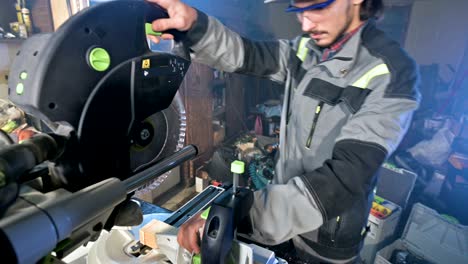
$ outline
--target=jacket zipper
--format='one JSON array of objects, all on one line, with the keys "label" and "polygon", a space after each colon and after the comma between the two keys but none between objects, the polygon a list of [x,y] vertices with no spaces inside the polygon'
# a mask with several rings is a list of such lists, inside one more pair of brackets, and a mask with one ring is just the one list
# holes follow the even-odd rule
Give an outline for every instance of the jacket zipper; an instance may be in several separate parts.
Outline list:
[{"label": "jacket zipper", "polygon": [[338,229],[339,231],[341,221],[340,221],[341,219],[339,215],[336,219],[336,222],[334,226],[333,225],[333,230],[330,231],[332,231],[331,240],[334,244],[337,235]]},{"label": "jacket zipper", "polygon": [[312,125],[310,130],[309,135],[306,142],[306,148],[310,148],[312,141],[317,122],[323,107],[324,103],[323,101],[320,101],[316,108],[314,116]]}]

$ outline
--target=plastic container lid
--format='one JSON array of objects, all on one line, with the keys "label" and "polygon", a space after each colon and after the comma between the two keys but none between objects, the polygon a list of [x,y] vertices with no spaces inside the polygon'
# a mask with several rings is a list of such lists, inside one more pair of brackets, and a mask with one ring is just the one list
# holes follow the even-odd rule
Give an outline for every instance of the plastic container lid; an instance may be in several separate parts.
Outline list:
[{"label": "plastic container lid", "polygon": [[438,264],[443,264],[447,263],[454,264],[468,264],[468,226],[464,226],[452,223],[442,217],[438,212],[417,202],[413,207],[404,232],[402,238],[408,249],[414,253],[425,259]]}]

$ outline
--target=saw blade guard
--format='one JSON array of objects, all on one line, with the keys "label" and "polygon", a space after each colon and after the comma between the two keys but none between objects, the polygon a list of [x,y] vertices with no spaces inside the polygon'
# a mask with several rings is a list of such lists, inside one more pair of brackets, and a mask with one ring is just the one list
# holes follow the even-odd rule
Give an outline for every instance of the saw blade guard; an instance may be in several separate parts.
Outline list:
[{"label": "saw blade guard", "polygon": [[[184,54],[175,55],[167,53],[153,52],[149,49],[147,40],[148,26],[155,19],[167,17],[167,13],[160,7],[142,0],[122,0],[98,4],[82,11],[69,19],[54,33],[35,35],[25,41],[19,51],[11,69],[9,81],[9,99],[30,115],[42,120],[53,133],[57,122],[70,124],[76,132],[77,142],[72,158],[78,161],[66,182],[79,188],[109,177],[127,178],[147,164],[164,158],[164,153],[171,153],[177,150],[168,145],[181,146],[179,140],[182,134],[185,113],[181,114],[179,105],[172,107],[173,100],[191,63]],[[155,144],[151,140],[151,128],[155,136],[160,129],[165,130],[165,137],[152,151],[139,161],[139,157],[132,159],[132,147],[137,146],[141,149]],[[177,42],[181,42],[184,36],[184,32],[171,31]],[[154,124],[153,119],[160,120],[162,124]]]}]

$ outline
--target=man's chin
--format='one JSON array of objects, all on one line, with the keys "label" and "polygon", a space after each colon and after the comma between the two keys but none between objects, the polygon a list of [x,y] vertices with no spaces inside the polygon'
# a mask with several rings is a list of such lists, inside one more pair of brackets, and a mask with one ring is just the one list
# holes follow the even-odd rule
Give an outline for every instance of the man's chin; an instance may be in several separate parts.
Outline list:
[{"label": "man's chin", "polygon": [[318,47],[325,48],[329,47],[332,43],[332,41],[326,38],[322,38],[324,39],[314,39],[315,43]]}]

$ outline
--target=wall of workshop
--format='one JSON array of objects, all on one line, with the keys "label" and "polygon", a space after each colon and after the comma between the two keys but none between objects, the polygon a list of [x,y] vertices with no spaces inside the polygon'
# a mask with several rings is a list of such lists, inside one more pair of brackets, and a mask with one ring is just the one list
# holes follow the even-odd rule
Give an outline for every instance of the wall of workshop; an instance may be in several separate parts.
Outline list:
[{"label": "wall of workshop", "polygon": [[[447,103],[447,108],[450,107],[450,110],[455,116],[468,115],[468,100],[465,98],[468,98],[468,42],[467,40],[463,56],[461,56],[462,60],[451,88],[451,92],[453,100]],[[464,135],[463,136],[468,138],[468,135]]]},{"label": "wall of workshop", "polygon": [[[421,90],[423,97],[422,103],[420,109],[421,112],[435,112],[439,114],[453,114],[452,106],[457,95],[461,95],[457,91],[463,90],[453,84],[458,83],[459,74],[463,72],[463,65],[464,55],[467,51],[468,43],[468,20],[466,16],[468,12],[468,1],[464,0],[452,0],[448,2],[443,0],[414,0],[407,32],[405,47],[408,52],[416,61],[420,65],[422,81]],[[458,100],[458,105],[465,104],[459,100],[465,100],[465,98]]]},{"label": "wall of workshop", "polygon": [[239,33],[243,36],[258,40],[282,38],[291,38],[300,33],[300,28],[293,14],[286,14],[284,10],[288,4],[264,4],[262,0],[247,1],[243,0],[186,0],[185,2],[206,13],[219,19],[224,24],[233,30]]},{"label": "wall of workshop", "polygon": [[[287,8],[287,3],[277,4],[264,4],[262,0],[252,0],[248,1],[242,0],[186,0],[185,2],[194,7],[218,19],[225,25],[242,36],[255,40],[269,40],[281,38],[290,39],[300,34],[301,30],[294,14],[288,14],[283,11]],[[228,127],[227,131],[237,131],[248,128],[252,125],[252,120],[248,119],[250,112],[256,105],[264,102],[270,99],[280,99],[283,92],[282,86],[279,86],[269,80],[248,76],[242,76],[234,73],[229,86],[243,87],[245,89],[234,89],[228,88],[228,93],[236,92],[240,94],[230,97],[235,98],[240,102],[226,104],[231,107],[228,112],[235,113],[236,119],[230,118],[231,114],[227,114],[226,123],[231,125],[235,124],[239,127]],[[241,95],[244,100],[239,100]],[[232,109],[235,105],[237,109]]]},{"label": "wall of workshop", "polygon": [[287,3],[273,3],[269,4],[264,4],[264,8],[265,8],[268,15],[268,19],[269,29],[273,34],[276,38],[287,39],[291,39],[297,36],[302,34],[302,30],[298,21],[295,14],[288,13],[284,12],[288,5]]},{"label": "wall of workshop", "polygon": [[21,42],[16,43],[15,44],[13,40],[12,42],[0,42],[0,98],[5,100],[8,96],[8,84],[7,77],[9,72],[10,66],[13,61],[13,59],[15,56],[18,48],[21,43]]},{"label": "wall of workshop", "polygon": [[[421,65],[439,64],[441,66],[439,74],[446,81],[453,79],[455,73],[461,64],[466,44],[468,41],[468,21],[467,17],[468,9],[468,0],[415,0],[413,6],[405,44],[405,48],[414,59]],[[446,68],[451,67],[453,70]]]}]

